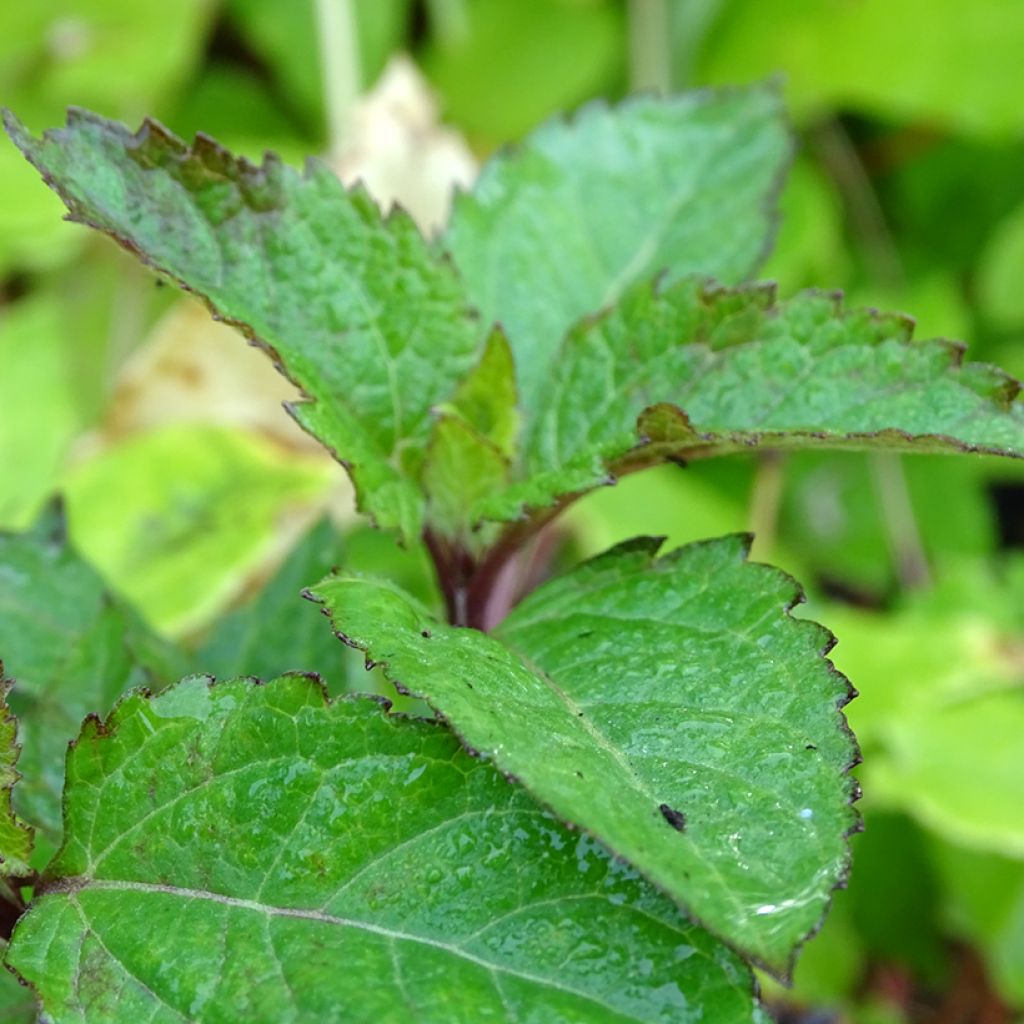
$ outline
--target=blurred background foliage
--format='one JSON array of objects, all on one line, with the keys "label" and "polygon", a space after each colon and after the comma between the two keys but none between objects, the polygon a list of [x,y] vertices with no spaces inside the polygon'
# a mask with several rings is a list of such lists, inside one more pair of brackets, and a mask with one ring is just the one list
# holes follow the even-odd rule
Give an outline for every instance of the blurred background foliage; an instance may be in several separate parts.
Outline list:
[{"label": "blurred background foliage", "polygon": [[[782,76],[800,146],[784,191],[778,244],[763,273],[787,293],[808,286],[845,289],[849,301],[913,313],[921,335],[963,338],[972,356],[1024,374],[1024,5],[1017,0],[442,0],[41,0],[0,5],[0,99],[36,130],[60,123],[70,103],[133,123],[151,114],[185,137],[201,130],[253,158],[269,147],[291,160],[324,154],[346,180],[363,178],[384,205],[399,198],[430,232],[443,222],[453,182],[470,183],[477,162],[548,117],[593,98]],[[813,454],[650,470],[580,503],[559,527],[560,560],[575,559],[637,532],[666,533],[673,544],[734,530],[756,530],[756,556],[779,563],[807,584],[810,613],[841,637],[834,658],[862,692],[848,714],[864,750],[864,834],[855,838],[854,872],[821,933],[806,946],[793,990],[765,989],[782,1021],[998,1023],[1024,1019],[1024,490],[1023,469],[1003,460]],[[280,411],[291,391],[262,358],[191,302],[157,283],[111,244],[61,220],[62,208],[12,146],[0,146],[0,528],[24,530],[55,490],[64,493],[72,541],[158,632],[185,645],[197,668],[225,674],[319,667],[335,691],[369,681],[296,591],[337,563],[388,572],[428,600],[437,600],[423,551],[404,551],[356,521],[344,476]]]}]

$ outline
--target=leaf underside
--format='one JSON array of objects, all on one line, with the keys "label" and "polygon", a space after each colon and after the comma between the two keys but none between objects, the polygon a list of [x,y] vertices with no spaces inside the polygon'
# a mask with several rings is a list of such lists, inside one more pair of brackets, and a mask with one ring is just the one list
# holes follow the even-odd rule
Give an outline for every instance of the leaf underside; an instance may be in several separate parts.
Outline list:
[{"label": "leaf underside", "polygon": [[516,778],[560,817],[586,829],[639,869],[723,940],[779,975],[787,974],[795,948],[818,925],[834,888],[844,880],[848,861],[846,837],[855,826],[855,784],[847,773],[857,752],[839,709],[849,698],[849,685],[822,656],[833,641],[824,628],[786,614],[801,596],[794,582],[775,569],[746,562],[747,538],[731,537],[681,548],[657,560],[658,540],[641,539],[619,547],[536,590],[492,635],[441,625],[393,585],[355,577],[333,576],[313,588],[344,640],[364,651],[401,690],[426,698],[466,742]]},{"label": "leaf underside", "polygon": [[273,1020],[278,1023],[413,1021],[444,1023],[533,1019],[539,1006],[549,1022],[760,1022],[750,974],[742,962],[588,837],[568,831],[486,763],[469,759],[450,732],[435,723],[390,716],[369,697],[327,701],[319,685],[307,677],[289,676],[261,686],[248,679],[216,684],[195,676],[155,697],[128,695],[104,724],[89,719],[69,758],[65,845],[47,872],[40,895],[15,930],[7,960],[36,989],[48,1021],[72,1022]]}]

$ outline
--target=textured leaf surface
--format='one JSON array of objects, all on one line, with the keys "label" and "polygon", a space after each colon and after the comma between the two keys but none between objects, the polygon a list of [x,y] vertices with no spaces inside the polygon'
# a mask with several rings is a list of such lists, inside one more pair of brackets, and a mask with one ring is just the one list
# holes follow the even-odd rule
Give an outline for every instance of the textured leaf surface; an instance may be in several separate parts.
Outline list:
[{"label": "textured leaf surface", "polygon": [[539,1019],[549,1022],[760,1022],[749,972],[735,956],[680,914],[673,905],[588,838],[568,831],[486,764],[469,758],[440,724],[388,716],[368,697],[326,703],[321,688],[309,678],[291,676],[260,687],[247,680],[218,684],[194,677],[151,699],[136,694],[123,701],[104,725],[89,720],[68,761],[67,842],[49,870],[43,893],[15,931],[7,961],[37,988],[50,1021],[154,1022],[247,1020],[357,1024],[410,1020],[442,1023]]},{"label": "textured leaf surface", "polygon": [[683,547],[656,561],[657,541],[642,539],[620,546],[541,588],[523,602],[492,636],[435,622],[390,584],[344,577],[325,580],[314,589],[341,633],[374,660],[397,685],[427,698],[471,746],[517,777],[560,816],[593,832],[735,947],[783,973],[796,945],[815,927],[847,864],[846,835],[856,820],[849,803],[855,787],[846,773],[856,751],[837,708],[848,700],[848,684],[820,654],[832,643],[825,629],[785,614],[800,596],[794,583],[775,569],[746,562],[746,541],[735,537]]},{"label": "textured leaf surface", "polygon": [[595,487],[612,474],[664,458],[691,459],[767,446],[778,448],[827,447],[903,449],[918,452],[982,451],[1024,457],[1024,404],[1017,399],[1019,384],[992,366],[962,362],[962,347],[947,341],[914,341],[911,319],[867,310],[843,310],[839,297],[810,291],[779,304],[770,285],[727,290],[692,278],[664,288],[646,283],[633,287],[607,314],[580,322],[566,338],[540,392],[538,411],[526,426],[524,479],[488,507],[493,516],[514,518],[522,506],[541,507],[558,497]]},{"label": "textured leaf surface", "polygon": [[267,350],[311,400],[292,408],[297,420],[350,467],[364,509],[382,524],[416,535],[421,514],[419,491],[412,480],[421,462],[430,426],[429,409],[447,398],[471,365],[481,342],[480,331],[451,268],[433,256],[410,218],[397,212],[385,221],[365,191],[346,191],[328,167],[311,160],[302,175],[269,156],[259,168],[235,158],[201,135],[190,147],[150,120],[135,133],[84,111],[71,110],[66,128],[50,131],[37,141],[9,114],[8,129],[17,144],[61,195],[75,219],[105,232],[146,261],[205,298],[220,317],[236,325]]},{"label": "textured leaf surface", "polygon": [[720,93],[698,93],[665,100],[640,97],[611,110],[596,104],[585,108],[569,123],[555,120],[541,127],[521,145],[488,163],[472,193],[458,198],[446,240],[474,301],[488,321],[500,321],[514,350],[522,399],[528,413],[539,407],[539,390],[564,332],[581,316],[615,302],[626,286],[669,268],[673,276],[700,272],[734,284],[750,275],[764,256],[773,232],[775,196],[790,147],[776,90],[757,87]]},{"label": "textured leaf surface", "polygon": [[30,871],[29,861],[31,856],[34,838],[33,830],[20,820],[14,811],[12,803],[12,791],[19,776],[16,766],[19,753],[17,741],[17,724],[7,705],[7,695],[12,682],[4,676],[3,667],[0,663],[0,876],[27,876]]},{"label": "textured leaf surface", "polygon": [[78,732],[84,714],[107,711],[126,688],[160,683],[174,677],[180,668],[174,653],[150,634],[132,611],[111,597],[99,575],[72,550],[66,541],[61,513],[50,507],[28,534],[0,534],[0,651],[7,674],[16,681],[8,700],[19,720],[21,780],[14,791],[16,809],[39,828],[39,838],[50,848],[61,837],[60,806],[66,747]]}]

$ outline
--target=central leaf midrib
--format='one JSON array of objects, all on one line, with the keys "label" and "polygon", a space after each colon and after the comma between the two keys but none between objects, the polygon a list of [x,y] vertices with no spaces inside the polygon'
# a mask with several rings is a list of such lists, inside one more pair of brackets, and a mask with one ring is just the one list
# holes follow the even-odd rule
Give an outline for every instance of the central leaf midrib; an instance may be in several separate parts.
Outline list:
[{"label": "central leaf midrib", "polygon": [[[318,910],[282,907],[204,890],[172,886],[167,884],[78,878],[64,880],[62,884],[69,889],[68,895],[85,917],[85,911],[75,894],[85,891],[114,892],[133,892],[148,895],[166,895],[188,900],[202,900],[235,909],[242,909],[277,917],[283,917],[355,929],[393,940],[406,941],[435,948],[490,971],[509,975],[530,983],[555,989],[595,1004],[626,1019],[645,1024],[644,1020],[601,1000],[596,996],[551,979],[536,975],[485,959],[455,945],[423,935],[400,931],[365,921],[328,914]],[[132,976],[150,991],[149,987],[132,972]],[[164,1004],[170,1006],[158,993],[152,993]],[[109,955],[118,960],[107,946],[103,944]],[[96,933],[95,925],[90,922],[90,931]],[[59,896],[59,889],[52,894]],[[123,961],[117,961],[127,968]]]}]

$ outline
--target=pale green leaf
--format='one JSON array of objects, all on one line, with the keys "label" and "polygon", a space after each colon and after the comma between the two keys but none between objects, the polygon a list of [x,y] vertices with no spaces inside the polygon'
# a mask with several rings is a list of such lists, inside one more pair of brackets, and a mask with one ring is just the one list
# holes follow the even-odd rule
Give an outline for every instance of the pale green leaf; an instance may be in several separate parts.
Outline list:
[{"label": "pale green leaf", "polygon": [[1024,29],[1019,7],[1010,0],[976,0],[968,5],[955,0],[858,0],[854,4],[842,0],[733,0],[724,6],[699,58],[701,80],[727,83],[780,72],[786,77],[788,96],[801,120],[814,121],[836,107],[876,116],[884,123],[927,123],[940,133],[945,129],[1007,139],[1016,139],[1024,123],[1017,94]]},{"label": "pale green leaf", "polygon": [[848,700],[848,684],[821,655],[832,644],[827,630],[786,615],[800,595],[795,583],[776,570],[746,562],[746,540],[734,537],[684,547],[656,560],[659,542],[643,539],[621,546],[538,589],[491,635],[440,624],[391,584],[353,577],[330,577],[314,588],[342,636],[366,653],[400,689],[425,697],[472,747],[518,778],[557,815],[592,832],[736,948],[783,974],[797,944],[815,928],[847,866],[846,836],[856,820],[849,804],[855,788],[847,773],[855,748],[838,708]]},{"label": "pale green leaf", "polygon": [[230,602],[281,547],[292,514],[307,515],[323,505],[337,481],[336,468],[330,460],[288,450],[253,432],[231,427],[181,423],[160,427],[128,438],[76,466],[65,483],[71,534],[80,551],[160,630],[176,636],[205,625]]},{"label": "pale green leaf", "polygon": [[553,362],[562,336],[577,318],[613,303],[629,285],[668,269],[673,277],[700,272],[734,284],[751,275],[765,254],[773,233],[775,197],[790,148],[776,90],[759,87],[718,93],[697,93],[668,99],[634,98],[614,109],[592,104],[568,122],[553,121],[536,130],[521,146],[496,157],[484,170],[472,193],[458,197],[445,243],[454,256],[472,299],[487,319],[504,327],[514,352],[522,401],[528,415],[539,409],[539,392]]},{"label": "pale green leaf", "polygon": [[487,764],[470,759],[441,724],[388,715],[367,697],[326,703],[322,689],[311,679],[292,675],[265,685],[191,678],[156,697],[129,696],[103,725],[90,719],[69,758],[65,842],[29,912],[17,926],[6,961],[37,989],[47,1018],[56,1024],[250,1020],[316,1024],[403,1021],[475,1024],[480,1021],[609,1022],[762,1022],[749,972],[740,961],[595,842],[562,826]]},{"label": "pale green leaf", "polygon": [[779,304],[770,285],[729,290],[691,278],[667,287],[645,283],[632,288],[605,315],[581,321],[566,338],[539,393],[538,412],[525,428],[523,479],[486,508],[491,516],[515,519],[523,507],[538,508],[604,483],[610,476],[666,459],[688,460],[761,448],[800,448],[890,449],[932,453],[975,451],[1024,457],[1024,403],[1017,400],[1019,384],[992,366],[962,362],[963,348],[949,341],[913,341],[913,320],[870,310],[843,310],[839,296],[807,291]]},{"label": "pale green leaf", "polygon": [[430,429],[430,408],[448,398],[473,361],[483,339],[452,268],[434,257],[411,219],[399,211],[385,219],[365,190],[346,191],[328,166],[309,160],[302,175],[269,154],[260,168],[236,158],[202,135],[190,147],[148,119],[134,135],[121,125],[73,108],[67,126],[35,139],[9,114],[6,126],[18,145],[65,200],[73,219],[104,231],[148,263],[206,299],[218,316],[237,326],[270,354],[309,399],[291,408],[297,420],[350,468],[364,512],[411,538],[419,532],[422,499],[416,481]]},{"label": "pale green leaf", "polygon": [[127,687],[165,683],[181,671],[175,653],[151,635],[133,612],[111,596],[100,576],[67,544],[61,512],[50,507],[28,534],[0,534],[0,653],[7,674],[16,682],[7,700],[17,716],[22,750],[19,766],[23,778],[14,789],[14,807],[38,828],[41,844],[51,848],[60,838],[60,804],[66,747],[77,732],[83,715],[106,712]]}]

